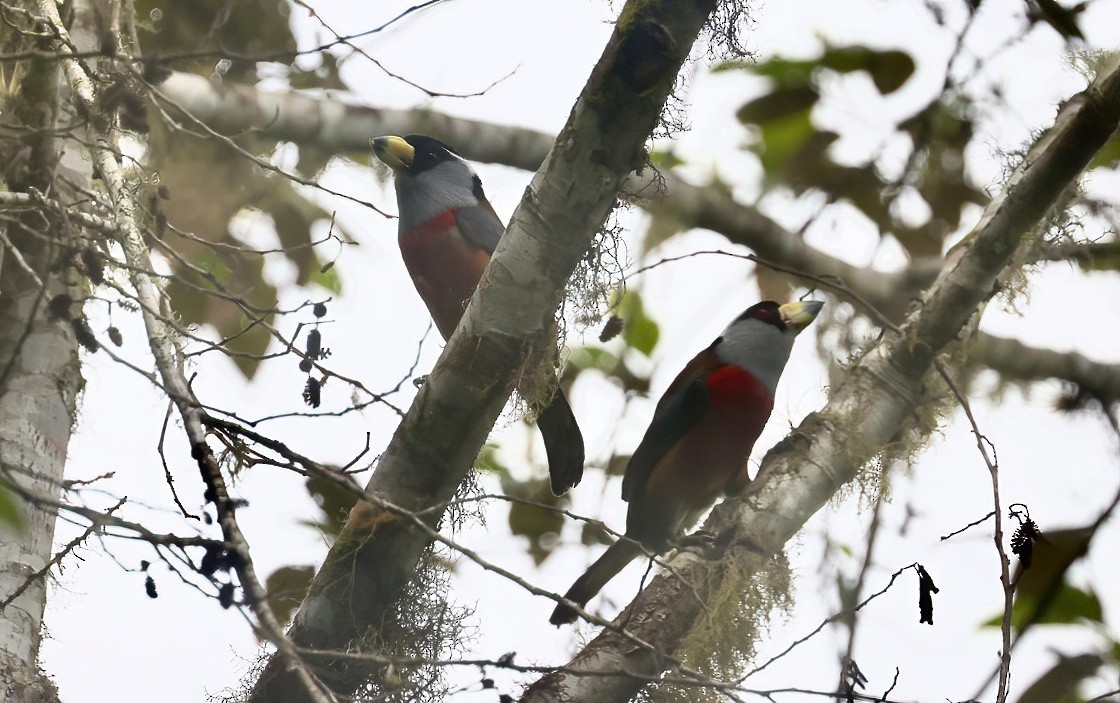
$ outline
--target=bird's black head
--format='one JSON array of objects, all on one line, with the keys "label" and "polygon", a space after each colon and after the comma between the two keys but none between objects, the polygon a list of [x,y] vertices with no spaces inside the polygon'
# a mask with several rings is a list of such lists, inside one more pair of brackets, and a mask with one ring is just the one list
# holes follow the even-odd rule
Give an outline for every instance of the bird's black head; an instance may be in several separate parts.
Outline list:
[{"label": "bird's black head", "polygon": [[766,300],[757,303],[748,308],[737,318],[732,324],[749,319],[754,319],[774,326],[784,332],[786,328],[786,324],[781,313],[779,304],[776,301]]},{"label": "bird's black head", "polygon": [[461,155],[451,147],[433,137],[417,134],[411,134],[403,137],[404,141],[413,147],[414,151],[413,158],[407,169],[408,176],[416,176],[446,161],[457,158],[462,159]]}]

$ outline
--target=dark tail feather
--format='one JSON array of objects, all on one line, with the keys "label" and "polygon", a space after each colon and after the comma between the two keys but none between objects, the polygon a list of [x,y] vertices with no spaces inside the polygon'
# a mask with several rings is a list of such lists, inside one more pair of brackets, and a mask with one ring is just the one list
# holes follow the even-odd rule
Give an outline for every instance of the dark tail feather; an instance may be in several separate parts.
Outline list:
[{"label": "dark tail feather", "polygon": [[[564,595],[565,598],[574,602],[583,607],[618,573],[633,559],[641,553],[641,549],[635,542],[628,540],[621,540],[610,546],[575,582]],[[561,603],[555,609],[550,618],[550,623],[557,626],[573,622],[577,619],[576,611]]]},{"label": "dark tail feather", "polygon": [[549,406],[540,413],[537,423],[544,440],[548,462],[552,492],[556,495],[562,495],[579,483],[582,478],[584,466],[584,446],[583,437],[570,406],[562,391],[558,390]]}]

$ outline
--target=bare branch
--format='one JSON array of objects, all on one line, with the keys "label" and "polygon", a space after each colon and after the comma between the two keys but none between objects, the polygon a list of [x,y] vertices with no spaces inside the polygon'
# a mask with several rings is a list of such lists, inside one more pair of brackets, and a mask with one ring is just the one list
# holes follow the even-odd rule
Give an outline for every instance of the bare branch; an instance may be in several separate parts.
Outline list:
[{"label": "bare branch", "polygon": [[968,351],[977,361],[999,373],[1003,379],[1014,381],[1033,381],[1047,379],[1055,379],[1074,384],[1082,391],[1106,404],[1120,402],[1120,364],[1095,362],[1076,352],[1058,352],[1053,350],[1028,346],[1017,340],[981,333],[969,345]]},{"label": "bare branch", "polygon": [[[1003,510],[1000,494],[998,457],[995,447],[986,435],[982,433],[968,400],[940,361],[935,361],[934,365],[949,387],[965,413],[976,441],[976,446],[989,473],[992,485],[994,526],[993,539],[1000,566],[1000,579],[1004,600],[1001,621],[1002,648],[1000,652],[999,676],[996,702],[1006,703],[1010,681],[1012,622],[1012,616],[1014,589],[1010,574],[1010,561],[1003,543]],[[982,694],[982,689],[975,696]]]},{"label": "bare branch", "polygon": [[424,132],[456,144],[469,158],[486,162],[498,162],[533,171],[541,165],[553,142],[553,136],[534,130],[509,127],[496,128],[490,123],[453,117],[425,109],[400,110],[354,105],[332,97],[319,98],[295,93],[266,93],[250,87],[227,83],[216,85],[202,76],[175,72],[156,85],[160,94],[196,120],[223,134],[257,131],[273,138],[300,143],[311,143],[332,153],[368,152],[371,135]]},{"label": "bare branch", "polygon": [[[454,145],[469,159],[535,170],[541,165],[554,138],[542,132],[453,117],[426,109],[396,110],[353,105],[329,98],[319,98],[293,93],[265,93],[246,86],[213,83],[196,74],[172,73],[157,88],[195,119],[224,134],[255,130],[274,138],[315,145],[329,151],[367,151],[370,135],[417,132],[429,134]],[[723,234],[731,241],[751,248],[763,257],[788,266],[841,279],[895,319],[900,319],[909,296],[898,291],[916,292],[933,280],[943,263],[939,260],[919,261],[901,272],[881,272],[853,265],[816,250],[753,207],[742,205],[722,190],[691,185],[671,173],[654,174],[648,171],[630,175],[623,188],[638,197],[638,202],[655,216],[673,218],[686,228],[699,226]]]}]

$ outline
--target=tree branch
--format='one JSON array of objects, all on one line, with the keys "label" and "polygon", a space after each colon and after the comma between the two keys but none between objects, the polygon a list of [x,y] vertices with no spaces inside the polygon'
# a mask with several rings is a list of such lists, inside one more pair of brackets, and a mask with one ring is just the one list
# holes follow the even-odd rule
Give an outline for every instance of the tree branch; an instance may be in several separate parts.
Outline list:
[{"label": "tree branch", "polygon": [[[1034,144],[1001,193],[987,208],[975,230],[949,254],[949,263],[927,293],[922,306],[909,317],[898,332],[890,332],[851,370],[824,409],[807,417],[792,434],[765,455],[759,475],[741,499],[726,501],[715,509],[704,528],[730,543],[727,555],[716,563],[705,563],[688,553],[675,560],[679,572],[688,575],[701,593],[712,593],[728,578],[747,578],[760,567],[760,554],[773,554],[866,463],[897,437],[919,402],[923,379],[936,357],[955,341],[981,304],[994,294],[998,277],[1030,244],[1030,234],[1046,230],[1039,224],[1116,127],[1120,116],[1120,70],[1115,70],[1063,106],[1054,126]],[[628,631],[672,653],[703,612],[691,597],[682,597],[680,580],[659,575],[615,621],[627,623]],[[645,683],[639,678],[581,677],[560,673],[543,677],[528,689],[522,701],[628,701]],[[603,632],[575,656],[568,668],[632,672],[639,677],[663,672],[665,662],[629,647],[613,632]]]},{"label": "tree branch", "polygon": [[1076,352],[1060,352],[1049,349],[1031,347],[1017,340],[984,333],[979,333],[970,345],[968,351],[980,363],[999,373],[1002,379],[1016,381],[1033,381],[1052,378],[1074,384],[1083,392],[1097,399],[1106,405],[1120,400],[1120,364],[1095,362]]},{"label": "tree branch", "polygon": [[218,132],[231,135],[247,131],[257,131],[272,138],[315,146],[328,152],[368,152],[371,136],[417,132],[433,135],[452,144],[468,158],[479,161],[505,164],[531,171],[540,166],[552,145],[553,136],[526,128],[496,127],[489,123],[450,116],[426,109],[396,110],[350,104],[330,97],[317,97],[296,93],[269,93],[233,83],[214,83],[201,75],[173,72],[163,80],[152,84],[170,101],[169,108],[176,112],[180,106],[189,110],[191,119],[201,122]]}]

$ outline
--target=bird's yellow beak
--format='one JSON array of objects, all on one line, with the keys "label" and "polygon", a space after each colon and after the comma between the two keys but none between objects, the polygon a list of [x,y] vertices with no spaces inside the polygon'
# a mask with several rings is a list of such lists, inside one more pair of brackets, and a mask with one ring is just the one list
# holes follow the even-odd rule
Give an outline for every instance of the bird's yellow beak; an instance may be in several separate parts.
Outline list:
[{"label": "bird's yellow beak", "polygon": [[803,329],[813,322],[823,307],[824,303],[819,301],[796,301],[779,306],[779,311],[785,324],[799,331]]},{"label": "bird's yellow beak", "polygon": [[371,144],[374,154],[382,161],[395,171],[408,169],[412,164],[415,152],[414,148],[400,136],[384,136],[372,139]]}]

